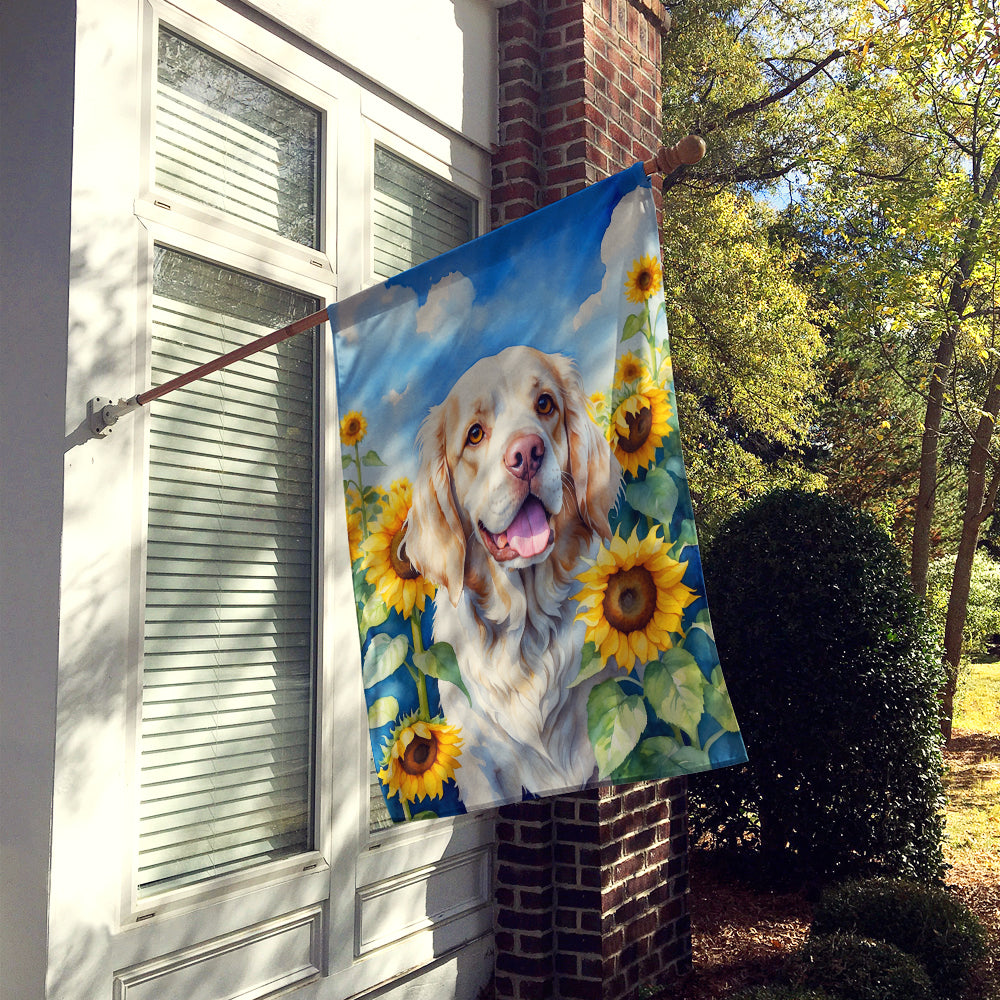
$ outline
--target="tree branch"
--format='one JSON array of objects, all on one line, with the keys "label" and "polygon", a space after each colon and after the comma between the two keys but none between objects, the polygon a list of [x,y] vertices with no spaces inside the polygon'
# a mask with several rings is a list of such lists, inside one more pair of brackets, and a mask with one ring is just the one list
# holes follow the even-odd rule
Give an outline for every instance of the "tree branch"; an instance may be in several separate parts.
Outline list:
[{"label": "tree branch", "polygon": [[702,135],[708,133],[733,121],[738,118],[754,114],[773,104],[778,102],[793,92],[821,72],[828,66],[848,54],[846,50],[835,49],[819,62],[814,65],[809,71],[794,79],[787,85],[779,90],[728,112],[720,122],[701,128]]}]

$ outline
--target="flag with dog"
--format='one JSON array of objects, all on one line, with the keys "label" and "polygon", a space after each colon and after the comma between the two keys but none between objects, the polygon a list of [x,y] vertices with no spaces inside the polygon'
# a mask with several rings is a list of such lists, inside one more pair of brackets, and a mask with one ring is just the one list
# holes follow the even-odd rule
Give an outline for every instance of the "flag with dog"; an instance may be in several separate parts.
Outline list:
[{"label": "flag with dog", "polygon": [[392,819],[452,814],[603,783],[655,779],[740,763],[747,758],[716,651],[681,451],[667,334],[657,224],[649,180],[639,165],[331,307],[344,483],[363,677],[375,765]]}]

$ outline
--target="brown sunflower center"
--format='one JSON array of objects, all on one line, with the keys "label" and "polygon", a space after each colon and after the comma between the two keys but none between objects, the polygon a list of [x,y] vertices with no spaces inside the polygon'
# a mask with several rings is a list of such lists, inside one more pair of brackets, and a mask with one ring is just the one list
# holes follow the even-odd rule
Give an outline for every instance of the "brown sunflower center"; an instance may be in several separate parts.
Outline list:
[{"label": "brown sunflower center", "polygon": [[623,452],[631,454],[639,450],[648,440],[652,426],[652,410],[648,405],[643,407],[636,413],[625,413],[625,420],[628,427],[628,434],[624,437],[619,435],[618,446]]},{"label": "brown sunflower center", "polygon": [[653,286],[653,276],[650,270],[642,270],[637,277],[636,282],[639,289],[643,291],[647,291]]},{"label": "brown sunflower center", "polygon": [[638,565],[628,570],[620,570],[608,578],[603,604],[604,615],[609,624],[619,632],[626,633],[644,629],[653,616],[657,601],[657,590],[652,574],[644,566]]},{"label": "brown sunflower center", "polygon": [[437,740],[433,738],[427,738],[415,735],[404,751],[401,764],[404,771],[410,775],[419,775],[427,772],[434,764],[437,758],[438,748]]},{"label": "brown sunflower center", "polygon": [[350,418],[346,421],[345,428],[345,434],[352,437],[356,435],[360,432],[361,426],[360,420],[357,418]]},{"label": "brown sunflower center", "polygon": [[405,555],[400,550],[404,538],[405,526],[398,530],[393,537],[389,547],[390,561],[394,571],[399,578],[405,581],[415,579],[420,575]]}]

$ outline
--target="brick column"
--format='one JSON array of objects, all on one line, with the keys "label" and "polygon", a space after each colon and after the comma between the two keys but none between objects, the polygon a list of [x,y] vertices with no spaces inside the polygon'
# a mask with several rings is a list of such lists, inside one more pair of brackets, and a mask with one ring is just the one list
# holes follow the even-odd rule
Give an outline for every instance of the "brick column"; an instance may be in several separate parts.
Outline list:
[{"label": "brick column", "polygon": [[493,159],[492,223],[495,227],[563,197],[653,154],[660,143],[660,44],[669,19],[661,0],[514,0],[498,10],[499,44],[499,136]]},{"label": "brick column", "polygon": [[[663,982],[688,970],[692,956],[687,902],[687,806],[685,778],[600,789],[501,808],[497,824],[495,996],[508,1000],[623,1000],[644,984]],[[652,155],[660,143],[660,50],[668,17],[660,0],[515,0],[499,9],[499,137],[493,160],[492,224],[496,228]]]}]

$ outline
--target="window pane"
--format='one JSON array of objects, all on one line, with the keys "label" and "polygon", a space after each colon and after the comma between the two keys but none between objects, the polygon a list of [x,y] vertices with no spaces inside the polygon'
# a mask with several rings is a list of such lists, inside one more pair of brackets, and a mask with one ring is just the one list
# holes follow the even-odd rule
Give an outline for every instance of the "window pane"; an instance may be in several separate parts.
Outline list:
[{"label": "window pane", "polygon": [[159,41],[155,129],[155,183],[160,189],[175,192],[285,238],[315,248],[318,244],[319,112],[161,27]]},{"label": "window pane", "polygon": [[374,272],[382,281],[475,238],[477,222],[476,200],[459,189],[420,169],[387,150],[376,146],[375,153],[374,246]]},{"label": "window pane", "polygon": [[[477,201],[466,193],[381,147],[375,146],[375,194],[373,210],[374,250],[374,272],[382,281],[466,242],[477,235]],[[370,767],[369,821],[371,830],[375,831],[393,825],[383,797],[373,760]]]},{"label": "window pane", "polygon": [[[141,894],[179,886],[311,849],[314,692],[315,419],[314,332],[292,338],[174,392],[150,405],[150,459],[146,598],[142,698],[139,882]],[[152,384],[156,385],[319,308],[314,298],[163,248],[157,248],[154,267]]]}]

